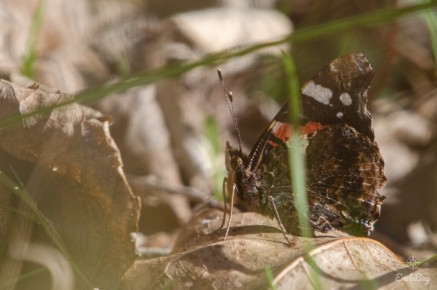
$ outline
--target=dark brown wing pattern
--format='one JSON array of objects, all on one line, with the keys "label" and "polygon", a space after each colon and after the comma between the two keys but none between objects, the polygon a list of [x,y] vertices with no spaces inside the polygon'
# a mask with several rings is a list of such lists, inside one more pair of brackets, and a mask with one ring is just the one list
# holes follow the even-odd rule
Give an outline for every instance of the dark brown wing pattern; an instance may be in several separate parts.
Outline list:
[{"label": "dark brown wing pattern", "polygon": [[[362,54],[351,54],[334,60],[302,88],[302,103],[303,109],[301,135],[306,144],[307,178],[307,190],[309,205],[309,217],[312,227],[316,230],[325,232],[335,228],[355,235],[369,235],[375,222],[379,217],[383,197],[377,192],[385,180],[383,169],[384,163],[374,139],[374,134],[371,125],[372,119],[366,107],[368,90],[373,74],[370,64]],[[244,210],[255,211],[268,216],[279,218],[288,233],[300,234],[300,232],[291,184],[287,143],[290,133],[288,123],[288,103],[279,112],[261,136],[251,153],[247,156],[227,146],[227,161],[228,176],[226,180],[228,193],[236,195],[236,204]],[[272,205],[272,200],[278,212],[277,216]]]}]

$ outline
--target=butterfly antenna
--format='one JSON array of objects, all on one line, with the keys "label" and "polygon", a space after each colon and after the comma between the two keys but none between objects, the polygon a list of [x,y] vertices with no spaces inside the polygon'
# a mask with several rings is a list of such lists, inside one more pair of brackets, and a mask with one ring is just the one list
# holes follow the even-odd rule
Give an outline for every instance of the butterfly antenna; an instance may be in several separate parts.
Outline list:
[{"label": "butterfly antenna", "polygon": [[238,144],[240,153],[242,153],[242,140],[241,136],[237,119],[235,115],[235,113],[233,105],[233,96],[231,91],[227,91],[223,80],[222,74],[220,69],[217,70],[217,71],[223,90],[225,94],[228,105],[229,111],[230,109],[231,116],[233,120],[235,132],[236,132],[238,140]]}]

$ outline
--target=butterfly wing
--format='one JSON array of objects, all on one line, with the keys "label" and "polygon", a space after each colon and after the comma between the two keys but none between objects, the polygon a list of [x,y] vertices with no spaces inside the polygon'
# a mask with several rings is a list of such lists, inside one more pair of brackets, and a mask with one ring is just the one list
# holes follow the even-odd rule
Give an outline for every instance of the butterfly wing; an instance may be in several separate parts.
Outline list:
[{"label": "butterfly wing", "polygon": [[374,223],[380,217],[380,208],[384,198],[377,192],[386,179],[383,172],[384,163],[377,146],[366,136],[357,132],[354,128],[347,125],[333,125],[309,135],[309,143],[306,151],[307,165],[307,182],[311,221],[316,229],[325,231],[335,228],[357,235],[368,235],[373,228]]},{"label": "butterfly wing", "polygon": [[[306,149],[307,159],[307,182],[311,223],[315,229],[325,232],[334,228],[358,234],[367,234],[373,229],[373,225],[380,215],[380,207],[383,199],[378,192],[385,179],[383,172],[383,161],[375,142],[370,113],[366,109],[368,87],[373,77],[373,71],[367,59],[361,54],[351,54],[334,60],[302,87],[302,105],[303,113],[301,117],[302,126],[300,134],[309,141]],[[273,196],[282,222],[290,233],[299,233],[289,170],[287,142],[290,135],[290,127],[288,121],[288,104],[285,104],[261,136],[249,155],[246,171],[252,176],[255,183],[258,211],[273,217],[273,210],[269,204],[268,197]]]}]

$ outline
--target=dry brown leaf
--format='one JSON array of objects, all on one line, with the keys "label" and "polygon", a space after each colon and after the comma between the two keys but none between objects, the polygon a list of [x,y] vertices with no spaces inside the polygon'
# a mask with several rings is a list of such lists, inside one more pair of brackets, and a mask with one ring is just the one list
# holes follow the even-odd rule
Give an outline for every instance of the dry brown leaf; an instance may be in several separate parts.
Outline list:
[{"label": "dry brown leaf", "polygon": [[[206,210],[201,213],[183,230],[172,255],[146,260],[139,260],[126,272],[121,289],[268,289],[268,281],[264,268],[269,267],[274,276],[273,283],[276,289],[301,289],[306,288],[313,289],[314,283],[309,264],[303,259],[305,238],[288,235],[293,245],[287,244],[275,221],[255,213],[240,213],[234,215],[230,233],[227,239],[223,240],[224,230],[217,230],[221,222],[221,215],[219,211]],[[321,272],[318,278],[325,289],[356,288],[374,286],[380,289],[403,288],[428,288],[437,285],[437,276],[435,270],[408,267],[389,250],[378,242],[367,238],[332,236],[318,236],[312,240],[314,247],[309,254]],[[410,281],[421,277],[422,281]]]},{"label": "dry brown leaf", "polygon": [[[91,282],[93,286],[102,289],[116,289],[121,276],[134,260],[134,245],[130,241],[130,233],[136,231],[140,205],[138,198],[134,196],[126,182],[119,152],[109,133],[109,123],[101,119],[98,112],[76,104],[72,104],[49,111],[48,113],[34,115],[7,127],[0,128],[0,149],[16,161],[9,164],[1,164],[5,167],[11,167],[15,169],[29,192],[37,200],[38,206],[58,232],[70,255],[80,270]],[[58,92],[49,94],[39,90],[37,85],[30,88],[23,88],[3,80],[0,83],[0,120],[10,116],[29,113],[39,109],[67,101],[70,97]],[[28,162],[27,170],[32,170],[28,179],[34,183],[27,183],[26,177],[17,164],[23,161]],[[39,228],[35,228],[33,240],[41,241],[41,233]],[[76,277],[76,290],[84,281]]]},{"label": "dry brown leaf", "polygon": [[[412,267],[405,264],[393,253],[382,244],[374,240],[366,238],[351,238],[353,237],[334,240],[311,251],[310,255],[317,265],[320,274],[319,278],[321,283],[325,289],[337,289],[341,288],[354,289],[366,289],[370,288],[385,289],[431,289],[437,285],[437,269],[431,269]],[[301,257],[290,263],[279,273],[276,276],[273,282],[275,289],[291,289],[292,286],[299,285],[301,289],[313,289],[313,279],[310,274],[311,270],[309,264]]]}]

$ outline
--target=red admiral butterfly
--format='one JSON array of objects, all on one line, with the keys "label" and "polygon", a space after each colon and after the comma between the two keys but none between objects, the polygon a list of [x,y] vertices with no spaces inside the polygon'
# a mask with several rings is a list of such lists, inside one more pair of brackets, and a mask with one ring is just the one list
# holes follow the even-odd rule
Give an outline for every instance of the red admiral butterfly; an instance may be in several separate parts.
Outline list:
[{"label": "red admiral butterfly", "polygon": [[[337,58],[304,85],[301,91],[302,96],[301,135],[305,145],[307,194],[309,206],[309,221],[314,230],[325,232],[335,229],[358,235],[368,235],[373,229],[373,225],[380,215],[380,209],[384,197],[379,195],[378,190],[386,180],[383,172],[384,162],[374,139],[371,116],[366,107],[367,99],[367,92],[374,74],[370,64],[363,54],[359,53]],[[226,164],[228,175],[224,180],[224,193],[230,193],[231,207],[230,220],[232,216],[232,206],[235,197],[235,204],[243,210],[257,212],[272,218],[276,217],[288,233],[299,234],[301,229],[292,192],[287,144],[290,134],[288,104],[285,104],[261,136],[249,155],[243,154],[241,148],[237,150],[226,144]]]}]

